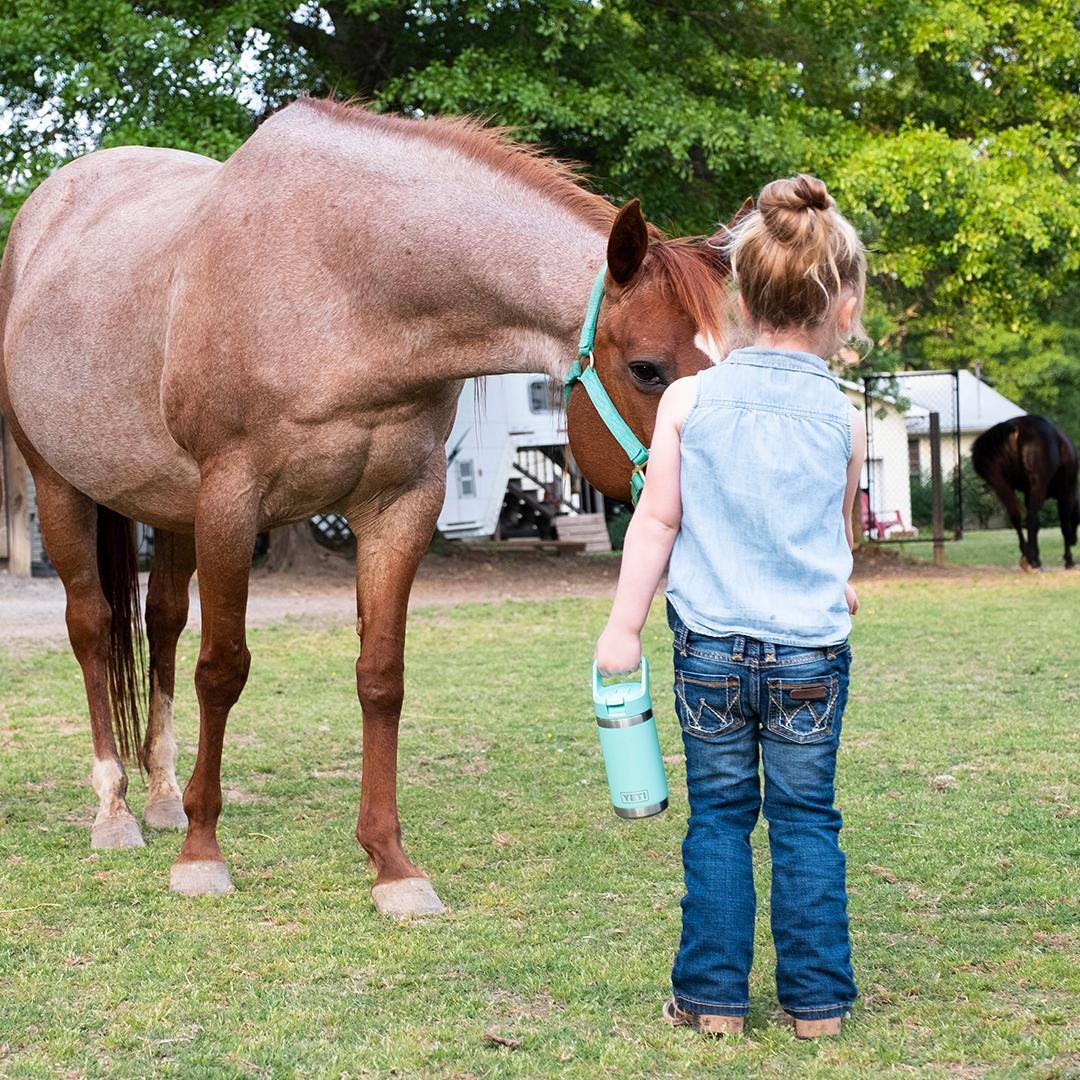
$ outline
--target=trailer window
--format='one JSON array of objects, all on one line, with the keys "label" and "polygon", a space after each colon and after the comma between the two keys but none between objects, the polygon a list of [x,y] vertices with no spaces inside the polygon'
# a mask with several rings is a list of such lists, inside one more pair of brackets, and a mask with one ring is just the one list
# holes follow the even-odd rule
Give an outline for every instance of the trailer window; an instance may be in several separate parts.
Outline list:
[{"label": "trailer window", "polygon": [[557,407],[558,397],[553,381],[546,378],[537,378],[530,381],[529,388],[529,398],[530,410],[534,413],[554,412]]},{"label": "trailer window", "polygon": [[476,492],[474,464],[472,460],[459,460],[457,464],[458,492],[458,497],[474,497]]}]

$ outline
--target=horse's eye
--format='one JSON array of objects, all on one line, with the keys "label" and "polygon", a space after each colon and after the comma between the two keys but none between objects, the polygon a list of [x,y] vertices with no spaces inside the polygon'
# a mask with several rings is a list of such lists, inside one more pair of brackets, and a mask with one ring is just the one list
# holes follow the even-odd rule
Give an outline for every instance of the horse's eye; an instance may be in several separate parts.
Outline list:
[{"label": "horse's eye", "polygon": [[655,387],[667,385],[662,371],[655,363],[647,361],[634,361],[629,364],[630,373],[636,382],[643,386],[650,387]]}]

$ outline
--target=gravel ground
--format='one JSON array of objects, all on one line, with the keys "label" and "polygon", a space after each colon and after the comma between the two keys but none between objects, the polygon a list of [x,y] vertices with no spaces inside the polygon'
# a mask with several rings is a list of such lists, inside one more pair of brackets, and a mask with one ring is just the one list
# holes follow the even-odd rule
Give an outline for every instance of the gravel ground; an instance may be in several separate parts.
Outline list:
[{"label": "gravel ground", "polygon": [[[618,556],[583,556],[491,552],[483,548],[428,555],[422,564],[412,592],[410,608],[512,599],[518,600],[607,595],[613,591],[620,566]],[[258,570],[252,572],[248,608],[248,626],[258,627],[290,619],[317,625],[352,625],[356,618],[353,566],[343,558],[329,557],[319,574],[271,574]],[[64,589],[57,578],[14,578],[0,570],[0,645],[22,652],[28,646],[66,644]],[[192,582],[189,627],[197,630],[200,624],[197,580]],[[144,596],[147,578],[144,573],[141,578]]]}]

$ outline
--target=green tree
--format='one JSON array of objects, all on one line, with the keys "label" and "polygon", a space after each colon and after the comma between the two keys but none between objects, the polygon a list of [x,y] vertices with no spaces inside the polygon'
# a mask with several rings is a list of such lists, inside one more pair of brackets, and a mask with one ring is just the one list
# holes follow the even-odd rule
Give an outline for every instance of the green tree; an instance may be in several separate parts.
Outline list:
[{"label": "green tree", "polygon": [[804,168],[824,177],[871,245],[871,284],[867,322],[878,345],[868,364],[922,366],[980,362],[1027,405],[1066,415],[1074,432],[1080,424],[1080,362],[1075,301],[1080,260],[1080,187],[1076,173],[1080,116],[1080,4],[1075,0],[887,0],[745,0],[736,6],[711,0],[548,0],[433,0],[422,5],[361,0],[221,0],[142,3],[130,0],[0,0],[0,156],[12,178],[2,194],[8,214],[29,187],[70,154],[124,141],[166,143],[221,156],[231,151],[266,113],[300,91],[358,95],[379,108],[484,114],[586,165],[597,187],[617,199],[640,194],[652,218],[674,232],[710,231],[769,178]]}]

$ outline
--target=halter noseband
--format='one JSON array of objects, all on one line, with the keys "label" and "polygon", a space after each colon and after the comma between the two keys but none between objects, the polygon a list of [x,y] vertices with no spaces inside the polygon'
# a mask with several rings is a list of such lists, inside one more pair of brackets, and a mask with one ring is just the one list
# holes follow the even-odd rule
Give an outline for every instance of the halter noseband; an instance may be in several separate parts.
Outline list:
[{"label": "halter noseband", "polygon": [[604,282],[607,266],[606,261],[601,267],[592,288],[578,344],[578,355],[568,371],[564,387],[565,403],[568,407],[574,384],[580,383],[588,395],[598,415],[632,463],[633,467],[630,480],[631,503],[636,505],[644,486],[644,470],[650,453],[621,416],[604,387],[596,371],[593,349],[600,308],[604,295]]}]

